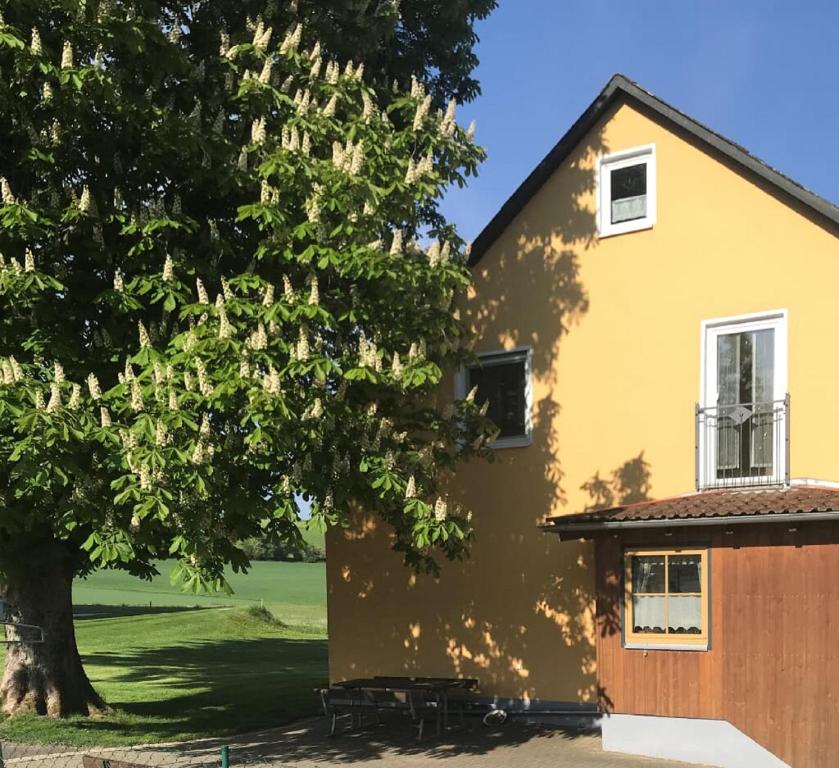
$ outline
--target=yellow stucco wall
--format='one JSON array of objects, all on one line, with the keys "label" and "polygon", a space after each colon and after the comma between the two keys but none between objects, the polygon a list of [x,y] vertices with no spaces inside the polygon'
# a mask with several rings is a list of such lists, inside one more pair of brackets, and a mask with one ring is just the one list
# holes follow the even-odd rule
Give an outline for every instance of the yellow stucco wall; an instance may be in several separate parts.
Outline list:
[{"label": "yellow stucco wall", "polygon": [[[328,538],[330,672],[332,679],[365,674],[459,674],[478,677],[486,694],[563,701],[596,699],[595,663],[591,632],[592,555],[586,544],[561,544],[536,528],[546,514],[582,511],[592,498],[580,487],[596,473],[607,480],[618,467],[625,467],[630,491],[642,482],[635,459],[642,454],[649,472],[649,495],[659,497],[691,491],[694,483],[694,404],[699,397],[701,320],[783,308],[789,312],[789,390],[791,394],[791,475],[839,480],[839,358],[832,346],[839,327],[839,243],[836,228],[745,176],[640,110],[624,104],[611,111],[536,195],[478,264],[469,312],[478,332],[477,351],[533,345],[534,442],[530,447],[501,450],[495,463],[466,465],[457,473],[457,491],[473,511],[477,538],[469,562],[445,565],[440,580],[412,577],[388,547],[388,532],[369,519],[353,535],[333,531]],[[599,240],[594,229],[594,168],[597,155],[652,143],[657,146],[657,224],[653,229]]]}]

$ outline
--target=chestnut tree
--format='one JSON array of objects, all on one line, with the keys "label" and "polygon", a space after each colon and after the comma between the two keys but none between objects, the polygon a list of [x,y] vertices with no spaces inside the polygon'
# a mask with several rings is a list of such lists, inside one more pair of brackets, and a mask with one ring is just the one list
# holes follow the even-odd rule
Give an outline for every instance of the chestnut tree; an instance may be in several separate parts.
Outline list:
[{"label": "chestnut tree", "polygon": [[382,100],[368,83],[364,62],[336,61],[300,21],[296,4],[147,0],[10,0],[0,3],[0,574],[12,621],[43,626],[46,642],[9,644],[0,692],[5,712],[90,713],[105,706],[86,678],[74,638],[71,597],[72,578],[105,567],[149,578],[163,557],[178,561],[174,576],[189,590],[224,588],[224,568],[247,569],[249,561],[236,543],[253,535],[288,541],[299,537],[297,497],[312,500],[312,526],[347,526],[356,507],[376,514],[393,528],[395,545],[412,568],[435,568],[435,558],[464,556],[470,537],[469,513],[446,500],[445,479],[459,460],[486,455],[493,428],[469,396],[453,404],[436,399],[444,373],[469,357],[467,335],[456,306],[469,281],[465,244],[437,210],[442,190],[474,173],[483,153],[456,120],[456,104],[438,111],[420,81]]}]

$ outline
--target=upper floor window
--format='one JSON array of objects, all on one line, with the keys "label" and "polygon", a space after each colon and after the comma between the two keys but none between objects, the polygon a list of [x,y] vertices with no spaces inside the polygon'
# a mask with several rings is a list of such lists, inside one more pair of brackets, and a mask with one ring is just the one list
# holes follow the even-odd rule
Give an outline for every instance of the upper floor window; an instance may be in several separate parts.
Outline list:
[{"label": "upper floor window", "polygon": [[458,396],[463,398],[473,387],[477,387],[476,400],[479,404],[488,402],[487,415],[501,431],[492,446],[496,448],[528,445],[531,441],[531,351],[528,347],[509,351],[480,354],[478,363],[466,367],[458,378]]},{"label": "upper floor window", "polygon": [[600,157],[598,172],[598,229],[601,237],[650,228],[656,223],[656,183],[655,144]]},{"label": "upper floor window", "polygon": [[781,312],[704,322],[704,362],[702,402],[698,411],[698,455],[697,480],[700,488],[784,483],[788,467],[787,455],[786,344],[786,313]]}]

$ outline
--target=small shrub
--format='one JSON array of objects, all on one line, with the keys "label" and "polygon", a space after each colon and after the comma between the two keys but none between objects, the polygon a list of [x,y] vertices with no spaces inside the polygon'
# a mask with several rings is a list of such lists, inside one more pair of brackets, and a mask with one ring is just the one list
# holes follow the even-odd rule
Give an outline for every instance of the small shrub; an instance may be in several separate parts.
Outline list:
[{"label": "small shrub", "polygon": [[261,623],[268,624],[275,627],[282,627],[286,625],[275,617],[269,609],[263,605],[251,605],[246,610],[246,614],[248,617]]}]

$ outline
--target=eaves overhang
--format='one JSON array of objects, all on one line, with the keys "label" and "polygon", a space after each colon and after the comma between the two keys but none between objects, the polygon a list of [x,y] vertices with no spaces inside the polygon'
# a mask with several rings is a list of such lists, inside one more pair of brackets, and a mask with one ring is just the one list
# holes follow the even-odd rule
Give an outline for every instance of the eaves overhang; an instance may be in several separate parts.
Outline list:
[{"label": "eaves overhang", "polygon": [[541,527],[544,531],[558,534],[562,539],[577,539],[608,531],[681,528],[704,526],[728,526],[770,523],[839,522],[839,488],[834,486],[793,484],[787,486],[753,487],[707,490],[664,498],[643,500],[612,507],[587,510],[579,513],[549,516]]},{"label": "eaves overhang", "polygon": [[594,534],[626,530],[666,529],[690,527],[719,526],[727,527],[731,525],[785,523],[839,521],[839,511],[805,513],[807,512],[720,516],[704,518],[687,518],[607,521],[577,523],[571,522],[564,524],[552,522],[538,526],[542,531],[557,534],[562,541],[585,539],[590,538]]}]

